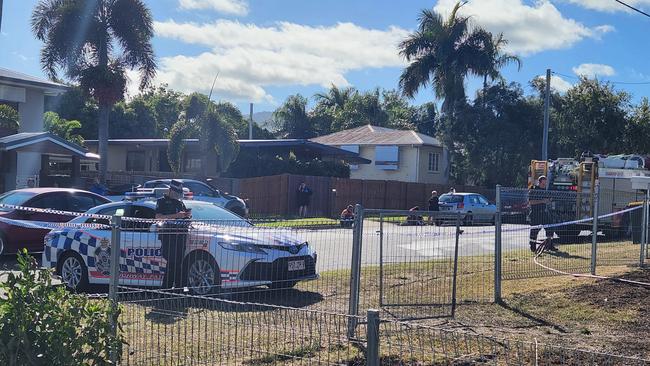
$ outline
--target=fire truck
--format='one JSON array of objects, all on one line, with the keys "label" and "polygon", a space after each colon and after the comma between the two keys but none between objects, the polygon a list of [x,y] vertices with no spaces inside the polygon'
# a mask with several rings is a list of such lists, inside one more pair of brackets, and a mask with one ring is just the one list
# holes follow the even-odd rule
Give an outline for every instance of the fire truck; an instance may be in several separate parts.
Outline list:
[{"label": "fire truck", "polygon": [[[528,184],[530,189],[540,176],[545,175],[548,179],[547,189],[556,192],[550,207],[554,223],[567,222],[593,217],[594,209],[594,188],[599,184],[598,216],[623,210],[636,202],[643,200],[643,194],[633,189],[630,178],[642,176],[650,176],[650,170],[646,169],[644,159],[636,155],[616,155],[610,156],[583,154],[579,159],[567,158],[561,158],[550,161],[532,160],[530,166]],[[625,237],[631,234],[629,213],[602,218],[599,222],[599,229],[609,238]],[[563,242],[575,242],[581,231],[592,231],[592,222],[586,222],[569,225],[559,228],[558,232]]]}]

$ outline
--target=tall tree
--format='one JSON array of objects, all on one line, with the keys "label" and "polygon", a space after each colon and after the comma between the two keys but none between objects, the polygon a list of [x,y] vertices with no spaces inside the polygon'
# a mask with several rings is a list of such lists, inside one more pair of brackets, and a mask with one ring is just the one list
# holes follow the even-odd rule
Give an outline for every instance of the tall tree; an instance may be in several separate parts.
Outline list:
[{"label": "tall tree", "polygon": [[31,19],[32,29],[37,38],[44,43],[41,53],[41,63],[50,78],[56,79],[58,69],[62,70],[68,79],[79,82],[83,90],[94,98],[99,106],[98,130],[101,180],[105,179],[108,155],[108,126],[111,107],[123,97],[126,85],[126,69],[138,69],[141,81],[140,88],[147,86],[155,74],[156,67],[151,39],[153,35],[153,21],[150,11],[142,0],[40,0],[33,12]]},{"label": "tall tree", "polygon": [[45,113],[43,118],[45,131],[46,130],[70,142],[82,145],[84,141],[83,137],[76,132],[81,128],[81,123],[76,120],[67,120],[59,117],[57,113],[49,111]]},{"label": "tall tree", "polygon": [[225,171],[236,157],[239,151],[239,147],[232,117],[240,111],[234,112],[231,104],[216,104],[210,101],[207,96],[193,92],[184,102],[184,113],[180,120],[174,124],[170,133],[170,140],[168,150],[168,159],[171,167],[177,174],[181,171],[183,151],[185,147],[184,138],[198,138],[201,151],[201,177],[208,176],[209,165],[213,164],[214,170],[218,173]]},{"label": "tall tree", "polygon": [[300,94],[296,94],[288,97],[284,104],[274,111],[273,116],[275,122],[278,128],[280,135],[284,138],[310,138],[315,136],[315,128],[312,120],[306,109],[308,100]]},{"label": "tall tree", "polygon": [[465,104],[465,94],[464,81],[467,75],[483,76],[487,73],[485,66],[490,64],[490,54],[486,51],[492,48],[492,34],[478,27],[471,27],[469,23],[469,17],[459,15],[461,3],[457,3],[452,10],[448,18],[444,19],[442,15],[432,10],[422,10],[418,20],[419,24],[417,30],[399,44],[400,53],[409,63],[400,76],[399,85],[403,93],[409,97],[413,97],[419,89],[431,85],[434,90],[436,97],[444,100],[440,111],[447,116],[453,116],[457,104]]}]

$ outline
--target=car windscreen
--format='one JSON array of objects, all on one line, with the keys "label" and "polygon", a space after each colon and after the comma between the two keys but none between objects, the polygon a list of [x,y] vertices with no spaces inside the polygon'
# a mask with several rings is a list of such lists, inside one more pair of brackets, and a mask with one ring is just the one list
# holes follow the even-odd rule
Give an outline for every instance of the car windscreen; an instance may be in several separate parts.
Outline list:
[{"label": "car windscreen", "polygon": [[460,195],[449,195],[445,194],[440,197],[439,202],[444,203],[459,203],[463,202],[464,196]]},{"label": "car windscreen", "polygon": [[[24,204],[28,200],[37,194],[30,192],[12,191],[4,194],[0,196],[0,204],[9,205],[20,206]],[[8,211],[13,210],[10,208],[0,207],[0,211]]]},{"label": "car windscreen", "polygon": [[228,221],[228,224],[233,225],[231,224],[246,226],[252,226],[249,222],[234,214],[214,204],[210,204],[203,202],[184,201],[186,207],[192,209],[192,219],[202,221],[211,221],[215,220],[224,221]]}]

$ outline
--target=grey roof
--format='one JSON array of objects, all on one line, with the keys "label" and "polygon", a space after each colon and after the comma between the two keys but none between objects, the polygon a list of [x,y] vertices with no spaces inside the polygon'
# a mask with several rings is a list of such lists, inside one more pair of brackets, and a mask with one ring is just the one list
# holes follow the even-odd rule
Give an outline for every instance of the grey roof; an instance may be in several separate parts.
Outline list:
[{"label": "grey roof", "polygon": [[78,156],[83,158],[98,159],[98,155],[92,153],[88,153],[86,149],[78,145],[65,140],[55,135],[48,132],[24,132],[11,135],[0,137],[0,151],[7,151],[21,149],[29,150],[34,149],[39,152],[53,154],[69,154]]},{"label": "grey roof", "polygon": [[311,141],[317,142],[322,144],[339,146],[342,145],[409,145],[432,146],[442,147],[442,145],[436,138],[410,130],[398,130],[370,125],[367,125],[350,129],[311,139]]},{"label": "grey roof", "polygon": [[54,82],[44,79],[32,76],[19,72],[3,68],[0,67],[0,83],[12,84],[19,85],[26,85],[49,90],[54,91],[64,91],[70,88],[69,86],[59,83]]},{"label": "grey roof", "polygon": [[[371,164],[370,160],[361,157],[356,153],[308,140],[302,139],[280,139],[258,140],[246,140],[240,139],[238,141],[242,149],[250,148],[299,149],[306,152],[318,153],[322,156],[335,157],[342,159],[353,164]],[[109,139],[109,145],[128,145],[153,146],[166,147],[169,143],[169,139]],[[183,139],[187,146],[198,146],[198,139]],[[86,146],[96,146],[99,142],[96,140],[85,140]]]}]

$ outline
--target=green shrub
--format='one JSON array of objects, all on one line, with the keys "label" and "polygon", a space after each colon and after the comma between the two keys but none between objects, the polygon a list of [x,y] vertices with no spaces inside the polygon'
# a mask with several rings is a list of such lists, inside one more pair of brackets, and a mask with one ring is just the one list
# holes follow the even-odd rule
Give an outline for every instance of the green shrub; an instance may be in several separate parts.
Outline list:
[{"label": "green shrub", "polygon": [[120,310],[114,310],[109,301],[105,299],[91,299],[86,296],[69,293],[63,286],[52,286],[50,271],[43,269],[39,269],[34,259],[25,252],[18,254],[19,273],[10,273],[0,286],[0,365],[110,365],[109,354],[113,349],[120,358],[123,341],[120,336],[112,336],[111,318],[116,318]]},{"label": "green shrub", "polygon": [[10,106],[4,104],[0,104],[0,128],[11,130],[13,131],[17,131],[19,127],[19,114],[15,109]]}]

